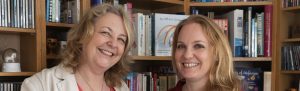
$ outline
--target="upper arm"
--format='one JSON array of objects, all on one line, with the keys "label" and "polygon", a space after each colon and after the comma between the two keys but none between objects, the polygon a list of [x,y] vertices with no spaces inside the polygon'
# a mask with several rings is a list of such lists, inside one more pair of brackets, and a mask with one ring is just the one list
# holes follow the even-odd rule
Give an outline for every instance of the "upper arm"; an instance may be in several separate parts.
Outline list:
[{"label": "upper arm", "polygon": [[39,77],[33,76],[24,80],[21,86],[21,91],[43,91],[42,87],[42,83],[41,82],[38,78]]}]

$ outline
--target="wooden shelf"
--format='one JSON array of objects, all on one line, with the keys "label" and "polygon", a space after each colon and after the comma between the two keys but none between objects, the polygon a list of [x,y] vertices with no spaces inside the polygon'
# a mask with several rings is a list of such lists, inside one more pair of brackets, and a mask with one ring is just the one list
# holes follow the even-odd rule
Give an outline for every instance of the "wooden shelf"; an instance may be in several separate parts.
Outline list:
[{"label": "wooden shelf", "polygon": [[282,8],[283,11],[299,11],[300,10],[300,6],[295,6],[297,7],[292,7]]},{"label": "wooden shelf", "polygon": [[272,61],[271,57],[234,57],[234,61]]},{"label": "wooden shelf", "polygon": [[191,1],[190,6],[196,6],[200,7],[198,6],[203,6],[207,7],[210,6],[208,7],[217,6],[227,6],[225,7],[232,6],[257,6],[268,5],[272,5],[272,2],[264,1],[260,2],[204,2],[206,3],[202,2],[192,2]]},{"label": "wooden shelf", "polygon": [[282,42],[300,42],[300,38],[292,38],[290,39],[286,39]]},{"label": "wooden shelf", "polygon": [[77,24],[73,24],[61,23],[57,23],[49,22],[48,21],[47,26],[58,27],[65,27],[70,28],[76,25]]},{"label": "wooden shelf", "polygon": [[130,56],[130,60],[131,59],[135,61],[153,61],[151,60],[160,61],[170,61],[173,59],[169,56]]},{"label": "wooden shelf", "polygon": [[[169,56],[132,56],[130,57],[132,60],[139,61],[149,61],[153,60],[158,61],[169,61],[173,59]],[[235,56],[234,61],[271,61],[271,57],[236,57]]]},{"label": "wooden shelf", "polygon": [[286,74],[300,74],[300,71],[281,71],[281,73]]},{"label": "wooden shelf", "polygon": [[169,3],[174,4],[178,4],[182,5],[183,3],[183,1],[177,0],[153,0],[155,1]]},{"label": "wooden shelf", "polygon": [[0,72],[0,76],[30,76],[36,73],[37,72]]},{"label": "wooden shelf", "polygon": [[28,33],[35,33],[35,29],[30,29],[22,28],[18,28],[4,27],[0,27],[0,32],[18,32],[23,33],[21,32]]}]

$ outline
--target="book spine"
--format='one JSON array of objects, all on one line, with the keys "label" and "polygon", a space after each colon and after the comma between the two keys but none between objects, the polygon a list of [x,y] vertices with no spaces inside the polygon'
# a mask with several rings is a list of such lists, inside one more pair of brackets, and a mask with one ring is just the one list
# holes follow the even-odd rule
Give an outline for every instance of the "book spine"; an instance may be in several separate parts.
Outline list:
[{"label": "book spine", "polygon": [[272,28],[272,20],[273,6],[271,5],[266,5],[264,8],[265,14],[264,25],[265,23],[264,36],[264,55],[265,57],[269,57],[273,54],[271,53],[272,51],[271,52],[272,46],[272,40],[271,36]]}]

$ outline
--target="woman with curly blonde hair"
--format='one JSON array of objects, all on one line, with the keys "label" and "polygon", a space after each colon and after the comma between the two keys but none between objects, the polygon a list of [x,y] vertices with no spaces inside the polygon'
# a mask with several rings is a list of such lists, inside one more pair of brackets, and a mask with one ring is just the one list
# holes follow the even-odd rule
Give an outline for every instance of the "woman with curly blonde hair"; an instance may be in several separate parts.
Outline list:
[{"label": "woman with curly blonde hair", "polygon": [[71,29],[68,33],[67,42],[67,46],[62,55],[63,61],[59,65],[49,69],[46,69],[25,80],[21,86],[22,91],[129,91],[129,90],[126,84],[122,79],[129,72],[128,60],[126,60],[127,54],[131,45],[133,41],[133,35],[130,21],[127,19],[129,19],[121,6],[114,6],[107,4],[103,4],[94,7],[89,11],[87,12],[78,25]]}]

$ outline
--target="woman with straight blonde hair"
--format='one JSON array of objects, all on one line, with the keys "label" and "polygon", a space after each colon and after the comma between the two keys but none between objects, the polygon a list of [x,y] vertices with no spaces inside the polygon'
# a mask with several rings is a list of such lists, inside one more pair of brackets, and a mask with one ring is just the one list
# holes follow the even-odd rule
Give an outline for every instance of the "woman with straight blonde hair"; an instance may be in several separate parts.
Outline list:
[{"label": "woman with straight blonde hair", "polygon": [[204,16],[200,15],[192,15],[186,19],[181,21],[177,26],[174,35],[173,41],[172,56],[173,60],[172,63],[180,79],[181,79],[174,88],[173,88],[168,91],[239,91],[239,80],[237,76],[234,71],[232,53],[227,39],[224,33],[217,24],[210,19]]}]

